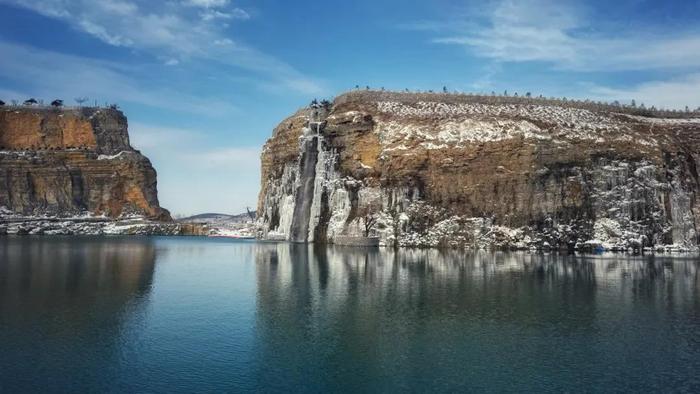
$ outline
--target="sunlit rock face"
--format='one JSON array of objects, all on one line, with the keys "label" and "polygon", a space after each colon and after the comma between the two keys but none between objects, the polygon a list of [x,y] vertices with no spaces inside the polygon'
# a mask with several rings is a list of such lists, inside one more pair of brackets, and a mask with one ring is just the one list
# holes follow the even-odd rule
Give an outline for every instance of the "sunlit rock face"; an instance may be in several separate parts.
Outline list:
[{"label": "sunlit rock face", "polygon": [[33,107],[0,107],[0,206],[3,213],[11,212],[20,215],[52,215],[59,216],[82,215],[102,215],[112,218],[136,215],[160,220],[170,220],[169,213],[159,206],[156,185],[156,172],[147,158],[130,146],[126,118],[119,110],[106,108],[52,109]]},{"label": "sunlit rock face", "polygon": [[439,94],[408,94],[377,92],[352,92],[340,96],[327,108],[305,108],[281,122],[262,150],[262,186],[257,209],[265,236],[303,242],[332,242],[337,235],[365,236],[368,217],[378,218],[368,234],[379,236],[384,245],[436,247],[440,246],[544,248],[602,247],[623,249],[672,245],[695,248],[698,243],[697,227],[699,218],[697,161],[700,156],[700,120],[691,116],[676,118],[645,117],[616,112],[615,107],[528,99],[499,100],[486,97]]}]

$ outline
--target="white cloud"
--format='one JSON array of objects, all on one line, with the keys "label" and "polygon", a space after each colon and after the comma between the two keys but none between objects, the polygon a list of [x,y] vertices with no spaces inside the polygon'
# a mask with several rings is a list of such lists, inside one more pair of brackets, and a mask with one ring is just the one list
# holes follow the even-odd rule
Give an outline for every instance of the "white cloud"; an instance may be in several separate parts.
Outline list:
[{"label": "white cloud", "polygon": [[[306,94],[317,94],[324,90],[322,86],[283,61],[230,38],[220,20],[247,20],[251,16],[243,9],[229,7],[229,2],[221,0],[192,0],[182,3],[165,0],[155,1],[99,0],[75,0],[71,1],[57,0],[0,0],[0,4],[5,3],[29,9],[45,16],[66,22],[75,29],[88,34],[112,46],[126,47],[150,54],[157,58],[176,59],[182,63],[189,60],[203,60],[224,68],[231,67],[240,68],[257,73],[283,86],[300,88],[299,92]],[[193,12],[192,7],[200,8],[202,12]]]},{"label": "white cloud", "polygon": [[230,148],[221,148],[199,152],[189,153],[185,155],[189,161],[202,168],[218,168],[222,167],[238,171],[242,168],[257,168],[259,164],[261,149],[260,147],[232,147]]},{"label": "white cloud", "polygon": [[[462,20],[444,23],[442,30],[450,32],[433,40],[437,43],[463,46],[478,56],[504,62],[521,62],[538,61],[550,63],[560,69],[579,71],[641,70],[671,68],[688,68],[700,66],[700,34],[693,32],[682,34],[658,34],[646,36],[639,32],[617,31],[613,34],[589,33],[593,26],[583,9],[565,1],[541,0],[504,0],[499,2],[484,15],[476,15],[480,22],[466,23]],[[466,19],[474,19],[474,15],[466,15]],[[436,24],[430,24],[434,29]]]},{"label": "white cloud", "polygon": [[[135,103],[168,110],[214,116],[235,111],[235,107],[222,100],[217,100],[211,97],[198,97],[168,88],[153,87],[126,75],[129,69],[122,65],[78,56],[67,55],[45,50],[8,43],[0,40],[0,53],[4,54],[0,66],[0,76],[11,80],[21,85],[23,89],[38,97],[50,98],[63,97],[70,103],[73,97],[85,96],[99,99],[101,104],[104,100],[112,102]],[[7,97],[10,99],[22,97]]]},{"label": "white cloud", "polygon": [[228,0],[188,0],[184,3],[192,6],[206,8],[224,7],[228,5],[230,1]]},{"label": "white cloud", "polygon": [[680,78],[664,81],[651,81],[627,88],[613,88],[598,86],[594,86],[590,88],[591,95],[597,99],[609,101],[617,100],[628,102],[633,99],[638,103],[644,103],[648,106],[655,105],[653,106],[675,109],[683,109],[688,105],[692,110],[700,106],[700,73],[696,73]]},{"label": "white cloud", "polygon": [[245,20],[250,19],[250,15],[245,11],[238,8],[236,8],[226,12],[215,10],[207,10],[199,14],[204,21],[208,21],[218,19],[234,19]]},{"label": "white cloud", "polygon": [[245,207],[255,207],[260,181],[260,147],[224,147],[210,148],[214,144],[209,140],[207,132],[134,122],[129,125],[129,132],[133,146],[143,152],[152,162],[158,173],[158,189],[160,203],[174,214],[192,214],[215,211],[226,213],[235,213],[244,212]]},{"label": "white cloud", "polygon": [[165,149],[170,151],[187,146],[192,146],[198,139],[202,133],[192,130],[148,124],[137,122],[130,122],[129,131],[131,145],[140,150],[149,151],[157,149]]},{"label": "white cloud", "polygon": [[111,13],[127,16],[128,15],[132,15],[136,13],[139,7],[136,4],[124,1],[112,0],[107,1],[103,0],[96,3],[96,5],[101,7],[105,10]]},{"label": "white cloud", "polygon": [[118,35],[112,35],[102,26],[96,24],[88,20],[81,20],[77,22],[81,29],[90,34],[111,45],[116,46],[123,46],[127,47],[133,45],[133,41],[130,39],[122,37]]}]

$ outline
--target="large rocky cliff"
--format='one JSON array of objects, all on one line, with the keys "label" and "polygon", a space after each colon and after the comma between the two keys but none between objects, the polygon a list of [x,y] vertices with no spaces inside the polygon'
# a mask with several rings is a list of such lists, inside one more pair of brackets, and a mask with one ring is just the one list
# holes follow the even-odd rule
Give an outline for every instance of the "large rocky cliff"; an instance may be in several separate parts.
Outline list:
[{"label": "large rocky cliff", "polygon": [[156,185],[156,172],[147,158],[130,146],[125,115],[116,109],[100,108],[65,109],[30,107],[0,107],[0,211],[7,217],[41,217],[92,216],[113,219],[138,216],[156,220],[170,220],[169,212],[159,206]]},{"label": "large rocky cliff", "polygon": [[377,92],[350,92],[339,97],[328,107],[304,108],[280,124],[262,150],[262,187],[257,205],[264,236],[302,242],[332,242],[340,237],[377,235],[385,245],[547,248],[582,248],[587,247],[630,248],[670,246],[697,247],[700,216],[698,165],[700,158],[700,119],[687,115],[677,118],[641,116],[611,106],[532,99],[510,99],[444,94],[408,94]]}]

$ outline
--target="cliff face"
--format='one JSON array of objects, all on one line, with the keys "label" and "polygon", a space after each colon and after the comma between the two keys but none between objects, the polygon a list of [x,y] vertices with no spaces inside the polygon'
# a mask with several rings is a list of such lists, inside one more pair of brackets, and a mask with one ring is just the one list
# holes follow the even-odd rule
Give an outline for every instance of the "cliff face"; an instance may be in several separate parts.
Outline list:
[{"label": "cliff face", "polygon": [[594,107],[523,99],[504,102],[467,96],[429,94],[419,95],[357,91],[340,96],[329,109],[304,109],[279,124],[262,153],[262,188],[257,209],[266,236],[301,241],[331,242],[339,236],[379,235],[383,243],[410,246],[491,246],[568,248],[601,245],[609,248],[652,247],[672,244],[697,247],[700,218],[698,164],[700,157],[700,119],[663,119],[618,113],[611,107]]},{"label": "cliff face", "polygon": [[103,215],[113,218],[135,215],[161,220],[170,220],[169,212],[159,206],[156,185],[156,173],[148,159],[130,146],[126,119],[120,111],[106,108],[61,109],[0,107],[0,207],[15,214],[28,216],[39,215],[69,216],[74,215]]}]

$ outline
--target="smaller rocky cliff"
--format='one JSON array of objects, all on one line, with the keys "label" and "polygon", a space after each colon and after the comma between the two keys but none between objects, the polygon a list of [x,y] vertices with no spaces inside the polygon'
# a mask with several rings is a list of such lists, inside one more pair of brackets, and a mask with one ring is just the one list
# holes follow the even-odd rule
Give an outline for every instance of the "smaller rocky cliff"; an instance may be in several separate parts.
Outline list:
[{"label": "smaller rocky cliff", "polygon": [[584,248],[601,247],[613,249],[673,247],[697,248],[700,217],[698,163],[700,159],[700,119],[690,114],[657,114],[586,102],[571,102],[524,98],[502,98],[447,94],[408,94],[384,92],[351,92],[340,96],[330,106],[303,109],[281,122],[262,150],[262,182],[257,212],[265,237],[300,242],[331,242],[343,236],[379,236],[383,244],[428,247],[442,246],[540,248]]},{"label": "smaller rocky cliff", "polygon": [[54,218],[77,217],[103,218],[108,220],[137,217],[159,221],[171,221],[169,213],[158,204],[156,172],[147,158],[130,146],[126,118],[119,110],[107,108],[60,109],[37,107],[0,107],[0,212],[7,221],[18,221],[24,218]]}]

